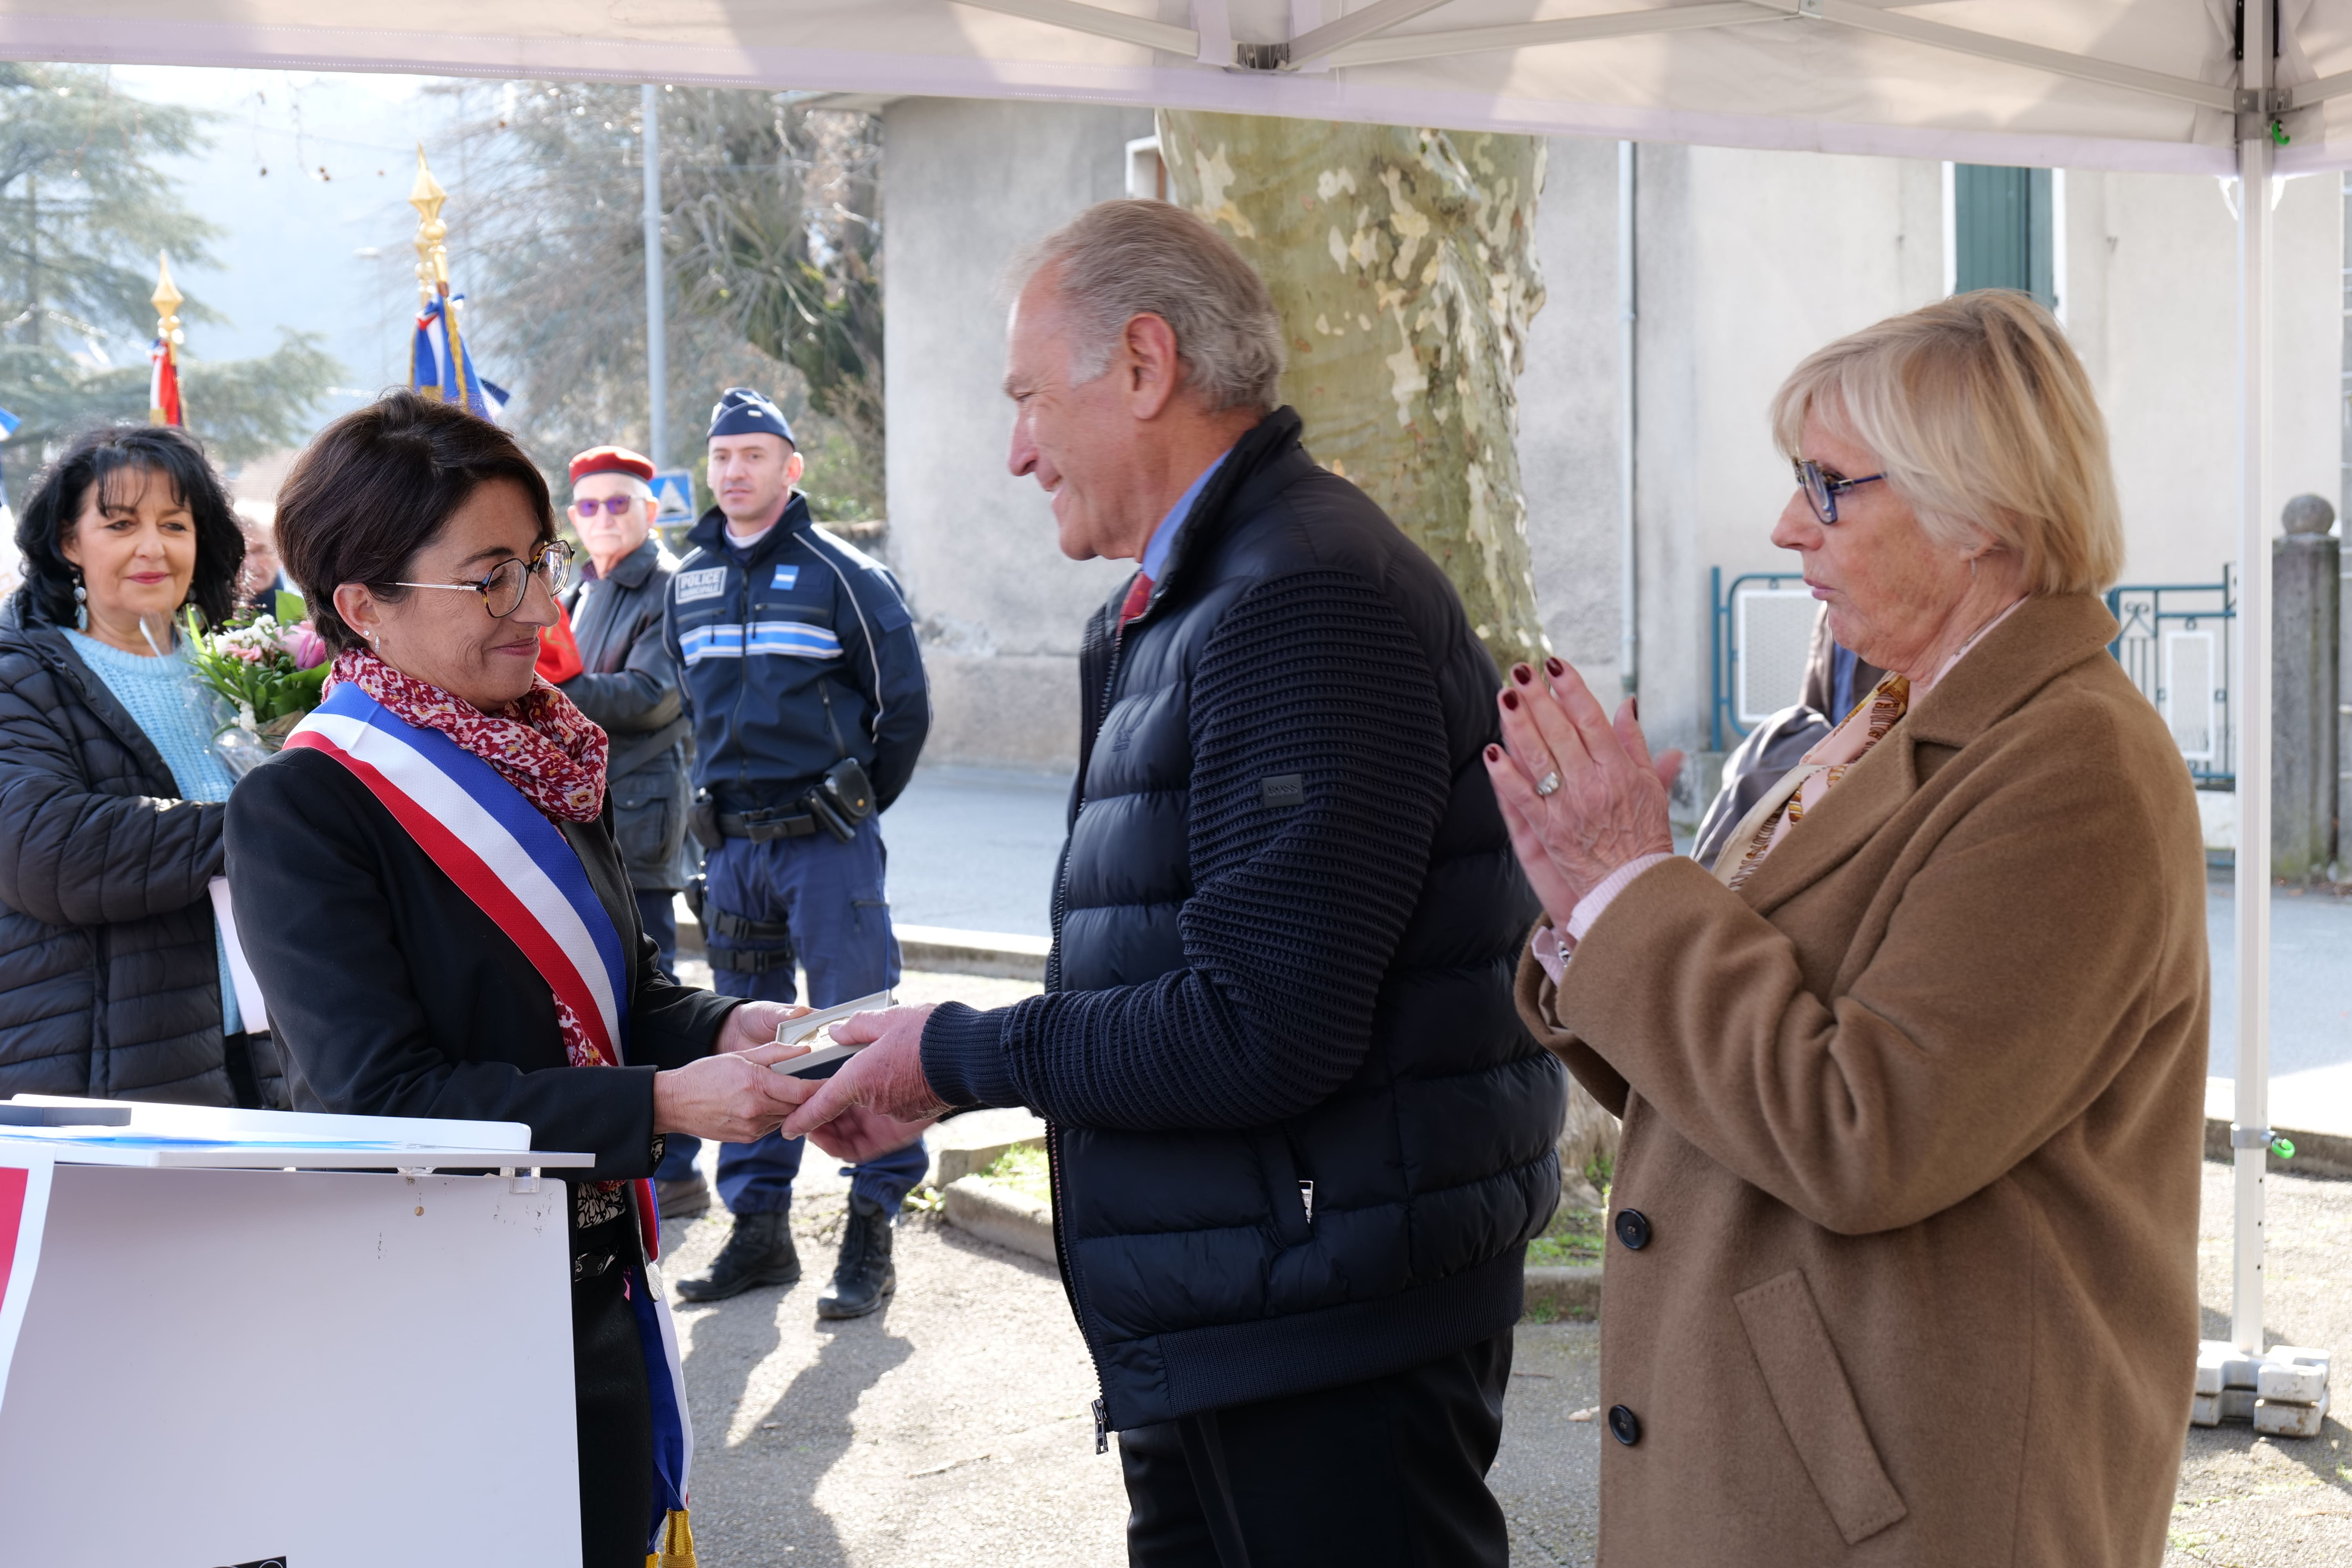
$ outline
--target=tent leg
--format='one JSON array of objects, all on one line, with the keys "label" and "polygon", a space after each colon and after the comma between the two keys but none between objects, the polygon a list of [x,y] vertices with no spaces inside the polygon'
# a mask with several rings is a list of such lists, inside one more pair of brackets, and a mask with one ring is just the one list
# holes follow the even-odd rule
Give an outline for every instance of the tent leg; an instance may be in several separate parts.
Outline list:
[{"label": "tent leg", "polygon": [[[2271,144],[2265,136],[2241,142],[2239,290],[2241,507],[2239,552],[2240,680],[2235,770],[2239,827],[2234,877],[2238,989],[2235,1121],[2239,1129],[2267,1129],[2271,822],[2271,577],[2265,482],[2267,476]],[[2263,1181],[2267,1147],[2236,1148],[2234,1277],[2231,1340],[2244,1352],[2263,1352]],[[2249,49],[2249,81],[2265,62]]]},{"label": "tent leg", "polygon": [[[2191,1411],[2191,1423],[2210,1426],[2224,1419],[2250,1419],[2260,1432],[2279,1436],[2315,1436],[2328,1407],[2326,1351],[2266,1346],[2263,1316],[2264,1184],[2270,1132],[2268,1106],[2271,831],[2272,651],[2267,394],[2270,312],[2272,144],[2266,115],[2242,116],[2239,147],[2240,499],[2237,725],[2235,769],[2239,829],[2235,875],[2236,951],[2238,973],[2231,1337],[2200,1346]],[[2251,46],[2245,52],[2241,87],[2267,90],[2274,65],[2269,50]],[[2276,0],[2246,0],[2243,35],[2250,40],[2269,38]]]}]

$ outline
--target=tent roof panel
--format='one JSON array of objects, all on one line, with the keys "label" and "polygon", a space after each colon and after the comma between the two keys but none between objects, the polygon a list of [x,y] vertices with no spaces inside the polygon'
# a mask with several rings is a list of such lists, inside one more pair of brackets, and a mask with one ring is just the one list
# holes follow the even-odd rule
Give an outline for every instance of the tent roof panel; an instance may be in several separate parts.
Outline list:
[{"label": "tent roof panel", "polygon": [[[1058,100],[1998,162],[2224,174],[2233,167],[2231,113],[2181,100],[2184,83],[2219,101],[2234,79],[2228,0],[1380,0],[1410,17],[1302,70],[1241,70],[1102,33],[1109,30],[1226,58],[1234,43],[1276,44],[1291,36],[1287,0],[629,0],[589,10],[556,0],[413,0],[395,28],[326,23],[312,0],[0,0],[0,56],[25,58],[691,82],[851,91]],[[2344,0],[2289,0],[2282,79],[2290,86],[2352,72],[2352,5]],[[2288,169],[2352,164],[2352,95],[2288,113]],[[2175,86],[2157,92],[2083,77],[2142,71]]]}]

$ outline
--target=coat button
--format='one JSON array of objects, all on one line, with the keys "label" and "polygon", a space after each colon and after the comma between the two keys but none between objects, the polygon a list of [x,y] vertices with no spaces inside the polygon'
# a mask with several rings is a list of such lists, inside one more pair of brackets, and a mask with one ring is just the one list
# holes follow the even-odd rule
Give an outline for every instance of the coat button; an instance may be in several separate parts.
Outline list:
[{"label": "coat button", "polygon": [[1632,1447],[1639,1442],[1642,1433],[1641,1423],[1635,1414],[1627,1406],[1621,1404],[1611,1407],[1607,1418],[1610,1431],[1622,1445]]},{"label": "coat button", "polygon": [[1652,1230],[1650,1221],[1639,1210],[1624,1209],[1618,1214],[1614,1222],[1615,1233],[1624,1247],[1632,1250],[1640,1250],[1645,1247],[1651,1238]]}]

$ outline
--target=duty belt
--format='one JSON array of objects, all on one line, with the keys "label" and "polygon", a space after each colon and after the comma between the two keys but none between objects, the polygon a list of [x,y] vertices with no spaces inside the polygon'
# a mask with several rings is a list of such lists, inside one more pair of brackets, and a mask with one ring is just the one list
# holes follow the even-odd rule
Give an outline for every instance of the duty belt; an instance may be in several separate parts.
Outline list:
[{"label": "duty belt", "polygon": [[813,815],[806,813],[786,816],[777,816],[762,813],[741,815],[720,812],[717,816],[718,826],[724,837],[759,842],[782,837],[808,837],[816,832],[819,825]]}]

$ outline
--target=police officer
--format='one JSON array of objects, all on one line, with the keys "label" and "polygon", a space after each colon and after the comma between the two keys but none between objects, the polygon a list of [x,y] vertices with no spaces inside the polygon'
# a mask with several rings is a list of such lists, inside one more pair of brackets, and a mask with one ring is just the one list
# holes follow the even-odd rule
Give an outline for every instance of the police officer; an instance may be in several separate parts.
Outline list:
[{"label": "police officer", "polygon": [[[719,502],[688,533],[690,551],[671,583],[664,637],[679,664],[695,742],[693,831],[707,851],[702,913],[716,989],[724,994],[793,1002],[795,954],[810,974],[810,1005],[822,1008],[896,985],[900,961],[885,896],[885,851],[877,818],[908,784],[929,724],[929,693],[911,617],[893,575],[876,562],[815,526],[797,483],[804,466],[782,414],[760,392],[732,387],[716,404],[709,433],[709,482]],[[684,1298],[709,1301],[801,1276],[787,1215],[803,1144],[771,1135],[756,1143],[721,1147],[718,1183],[734,1226],[709,1275],[679,1283]],[[834,1282],[816,1307],[821,1317],[850,1318],[874,1310],[895,1287],[891,1234],[901,1201],[928,1167],[920,1143],[856,1168]],[[691,1167],[693,1141],[671,1137],[662,1177]]]}]

